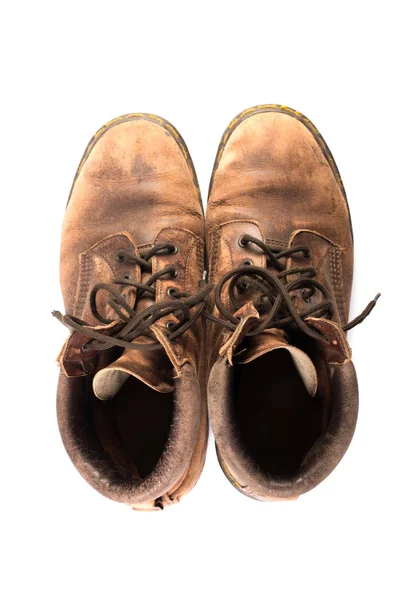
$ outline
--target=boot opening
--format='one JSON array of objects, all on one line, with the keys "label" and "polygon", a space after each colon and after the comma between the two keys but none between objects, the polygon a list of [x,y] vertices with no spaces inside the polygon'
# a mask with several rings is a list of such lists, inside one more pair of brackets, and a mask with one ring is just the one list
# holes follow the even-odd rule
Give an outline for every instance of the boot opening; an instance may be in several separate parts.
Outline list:
[{"label": "boot opening", "polygon": [[246,451],[264,473],[276,476],[286,476],[294,474],[321,434],[325,431],[330,415],[330,396],[328,380],[325,364],[319,359],[313,360],[318,374],[318,389],[314,398],[309,395],[289,353],[282,349],[264,355],[249,363],[234,366],[234,403],[235,419]]},{"label": "boot opening", "polygon": [[92,402],[92,414],[95,431],[100,443],[118,467],[138,479],[144,479],[153,471],[165,448],[169,434],[173,415],[174,399],[174,393],[159,393],[134,377],[129,377],[114,398],[104,403],[93,395]]},{"label": "boot opening", "polygon": [[129,377],[111,400],[103,401],[96,397],[93,388],[93,376],[69,378],[60,373],[57,398],[57,416],[61,435],[69,456],[85,479],[102,494],[117,501],[133,505],[151,502],[165,494],[177,484],[188,471],[199,433],[202,408],[202,399],[196,373],[190,365],[184,365],[181,376],[174,380],[172,391],[167,393],[158,392],[133,377]]}]

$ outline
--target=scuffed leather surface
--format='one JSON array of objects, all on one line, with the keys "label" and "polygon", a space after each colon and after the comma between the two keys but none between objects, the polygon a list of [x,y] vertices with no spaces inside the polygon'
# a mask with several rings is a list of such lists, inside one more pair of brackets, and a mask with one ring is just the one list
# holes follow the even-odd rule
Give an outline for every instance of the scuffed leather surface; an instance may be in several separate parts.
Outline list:
[{"label": "scuffed leather surface", "polygon": [[[115,358],[115,351],[112,349],[106,352],[100,353],[89,348],[85,352],[84,347],[89,338],[80,332],[74,331],[67,339],[60,352],[57,361],[63,374],[68,377],[79,377],[93,374],[100,368]],[[92,326],[93,329],[105,334],[111,334],[117,325],[115,321],[107,325],[103,325]]]},{"label": "scuffed leather surface", "polygon": [[[238,266],[244,253],[258,265],[257,251],[253,247],[238,250],[238,240],[242,234],[255,235],[255,227],[264,241],[283,248],[308,242],[312,245],[312,254],[318,263],[326,253],[317,278],[329,283],[329,289],[333,289],[338,307],[337,312],[343,326],[347,321],[353,270],[353,247],[350,220],[347,203],[332,169],[315,137],[301,121],[287,114],[267,111],[253,114],[239,123],[231,132],[226,142],[215,172],[208,202],[207,217],[207,242],[211,251],[210,280],[216,282],[229,266]],[[229,241],[229,252],[223,243],[218,246],[217,237],[230,221],[241,224]]]},{"label": "scuffed leather surface", "polygon": [[[287,261],[287,269],[312,265],[317,271],[316,280],[326,287],[333,300],[333,323],[329,325],[322,319],[308,319],[309,323],[327,337],[326,343],[319,344],[318,354],[329,366],[333,406],[333,414],[327,433],[315,444],[295,478],[277,479],[261,473],[257,465],[252,463],[243,448],[232,409],[233,367],[229,367],[225,357],[218,357],[221,345],[229,346],[229,333],[217,324],[209,323],[207,330],[207,339],[211,349],[209,363],[209,412],[221,463],[229,479],[244,493],[259,499],[294,498],[315,486],[331,472],[346,451],[354,431],[358,406],[357,382],[348,344],[341,328],[347,323],[353,274],[353,247],[350,217],[344,192],[336,171],[319,139],[301,119],[280,110],[262,110],[247,110],[231,123],[220,146],[210,189],[206,221],[207,241],[210,254],[210,279],[215,285],[227,271],[240,265],[243,260],[251,260],[255,266],[265,266],[264,258],[252,243],[243,249],[238,242],[245,233],[283,250],[295,246],[309,246],[311,253],[310,260],[297,253]],[[299,312],[323,300],[319,291],[306,303],[298,291],[293,291],[293,301]],[[218,316],[218,311],[211,302],[210,309]],[[225,292],[226,307],[232,312]]]},{"label": "scuffed leather surface", "polygon": [[[157,242],[177,243],[179,254],[152,259],[152,272],[162,268],[165,262],[178,264],[178,279],[165,278],[156,285],[157,300],[165,300],[168,287],[172,285],[193,294],[197,292],[204,267],[204,221],[197,181],[187,150],[173,127],[154,115],[129,115],[115,120],[100,130],[89,144],[76,176],[63,222],[60,264],[60,278],[66,312],[96,325],[89,309],[89,294],[94,283],[107,283],[128,273],[135,279],[139,278],[139,268],[132,263],[115,261],[115,254],[120,248],[136,254]],[[152,327],[153,333],[163,345],[179,376],[174,382],[177,407],[168,447],[153,474],[139,485],[139,489],[121,476],[91,435],[83,408],[92,392],[91,379],[86,373],[94,373],[98,367],[95,356],[87,352],[84,365],[78,348],[84,337],[72,336],[64,347],[62,355],[68,368],[60,374],[58,397],[58,418],[64,443],[76,467],[89,482],[104,495],[144,510],[160,508],[167,503],[166,496],[170,493],[177,500],[194,485],[203,467],[208,429],[201,350],[204,327],[200,319],[194,329],[183,336],[179,343],[171,344],[165,337],[166,320]],[[135,296],[134,288],[117,286],[129,303],[133,304]],[[112,318],[105,303],[106,295],[100,291],[98,307],[105,310],[107,318]],[[140,309],[150,302],[145,298]]]},{"label": "scuffed leather surface", "polygon": [[[133,239],[128,233],[122,232],[108,236],[80,254],[78,258],[79,268],[77,287],[72,315],[95,326],[97,321],[92,314],[90,307],[90,292],[96,283],[111,283],[113,279],[122,279],[126,275],[136,280],[140,279],[140,270],[138,265],[131,263],[127,264],[117,262],[116,257],[118,251],[123,250],[138,255]],[[117,316],[107,304],[108,294],[101,291],[97,294],[96,303],[99,313],[107,319],[114,320]],[[129,286],[119,286],[119,291],[130,306],[134,306],[136,295],[136,288]]]},{"label": "scuffed leather surface", "polygon": [[[306,259],[300,252],[290,256],[287,262],[287,269],[306,267],[311,264],[317,271],[316,279],[326,288],[333,302],[333,319],[343,326],[348,322],[349,304],[351,289],[351,279],[344,279],[344,273],[352,273],[353,252],[345,252],[345,250],[324,236],[312,231],[299,230],[292,233],[289,243],[289,247],[306,246],[310,249],[311,257]],[[308,309],[324,300],[323,294],[317,288],[307,303],[302,298],[299,290],[292,293],[295,306],[299,312]],[[289,274],[288,281],[293,281],[297,276]]]},{"label": "scuffed leather surface", "polygon": [[137,245],[150,243],[162,228],[173,226],[179,221],[179,227],[185,228],[202,238],[204,226],[198,193],[186,160],[172,135],[161,125],[145,119],[136,119],[131,121],[122,122],[106,131],[94,145],[75,182],[63,221],[60,266],[60,277],[66,312],[72,312],[78,279],[78,256],[95,244],[112,234],[127,231]]},{"label": "scuffed leather surface", "polygon": [[316,348],[319,355],[323,360],[329,364],[343,364],[351,359],[351,351],[345,334],[341,328],[335,322],[324,319],[319,319],[310,317],[306,320],[308,325],[310,325],[325,336],[327,342],[321,341],[316,342]]},{"label": "scuffed leather surface", "polygon": [[211,229],[220,223],[232,220],[258,220],[265,237],[287,241],[294,230],[310,229],[326,236],[341,247],[348,248],[352,246],[347,205],[334,174],[316,139],[303,123],[289,115],[277,112],[256,113],[244,120],[233,130],[226,144],[214,178],[208,204],[207,227]]}]

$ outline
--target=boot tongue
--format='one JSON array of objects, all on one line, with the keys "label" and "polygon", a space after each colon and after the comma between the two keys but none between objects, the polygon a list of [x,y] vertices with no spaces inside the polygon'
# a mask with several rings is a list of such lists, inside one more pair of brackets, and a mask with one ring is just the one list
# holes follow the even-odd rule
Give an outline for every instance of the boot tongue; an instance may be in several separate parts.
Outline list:
[{"label": "boot tongue", "polygon": [[289,352],[296,368],[310,396],[315,396],[317,390],[318,384],[317,372],[313,363],[307,354],[298,348],[289,344],[285,332],[279,329],[269,329],[255,336],[246,337],[243,343],[245,347],[234,355],[234,362],[240,364],[248,363],[267,353],[283,349]]},{"label": "boot tongue", "polygon": [[[113,398],[119,391],[130,376],[135,377],[156,391],[163,393],[167,393],[173,391],[173,367],[164,349],[160,348],[146,352],[142,350],[125,350],[121,356],[114,362],[97,372],[93,380],[93,390],[96,396],[101,400],[108,400]],[[137,341],[139,343],[154,343],[154,339],[142,335]]]}]

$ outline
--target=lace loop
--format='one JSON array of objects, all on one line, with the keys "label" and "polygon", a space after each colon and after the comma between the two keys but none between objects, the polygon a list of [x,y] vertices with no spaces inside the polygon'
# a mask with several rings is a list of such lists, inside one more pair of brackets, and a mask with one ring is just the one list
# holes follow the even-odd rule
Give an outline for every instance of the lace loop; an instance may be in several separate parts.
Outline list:
[{"label": "lace loop", "polygon": [[[147,295],[154,301],[156,297],[156,290],[154,286],[157,280],[169,275],[173,278],[178,275],[175,265],[168,265],[150,276],[145,283],[127,278],[116,278],[110,283],[98,283],[92,289],[90,295],[90,308],[93,315],[98,322],[105,325],[111,325],[114,321],[101,314],[97,305],[97,296],[100,291],[105,291],[109,296],[107,304],[116,314],[119,320],[109,333],[103,333],[95,329],[87,323],[71,315],[64,315],[54,310],[53,315],[65,325],[70,328],[86,335],[89,339],[84,345],[86,351],[89,347],[93,350],[106,350],[115,346],[127,349],[140,349],[146,351],[162,348],[161,344],[157,342],[148,344],[134,343],[135,339],[147,332],[149,328],[159,320],[169,314],[173,315],[177,320],[173,328],[168,327],[168,339],[172,342],[188,330],[204,310],[206,299],[212,287],[203,280],[199,282],[200,292],[190,295],[186,292],[180,292],[176,287],[172,298],[161,302],[154,302],[146,308],[137,312],[134,307],[130,306],[119,291],[114,286],[130,286],[136,288],[136,303]],[[151,259],[157,254],[176,254],[178,250],[176,245],[171,243],[156,244],[141,257],[122,249],[117,252],[116,257],[117,262],[131,262],[139,266],[142,272],[151,273],[152,269]],[[197,306],[193,314],[189,311]]]},{"label": "lace loop", "polygon": [[[306,246],[297,246],[285,249],[278,248],[267,244],[255,237],[245,234],[239,239],[239,246],[246,247],[253,243],[263,251],[267,258],[267,268],[243,265],[226,272],[215,287],[215,305],[223,318],[207,313],[205,317],[233,332],[241,321],[225,307],[222,298],[223,287],[229,282],[228,295],[231,305],[236,309],[240,307],[236,297],[244,293],[251,286],[261,293],[261,299],[268,300],[270,307],[265,318],[260,317],[257,323],[246,332],[245,336],[249,337],[257,335],[269,328],[281,328],[292,324],[311,338],[326,341],[325,336],[309,326],[303,321],[309,316],[332,318],[334,311],[334,304],[326,288],[314,278],[318,274],[313,266],[303,266],[287,269],[286,264],[288,258],[293,255],[301,253],[305,259],[311,259],[311,250]],[[292,293],[300,289],[303,301],[308,302],[318,289],[324,299],[306,310],[298,311],[293,302]],[[380,293],[368,305],[360,315],[344,326],[342,330],[347,331],[363,321],[373,310]],[[287,277],[291,275],[299,275],[299,277],[287,283]],[[278,271],[277,275],[270,271],[271,267]]]}]

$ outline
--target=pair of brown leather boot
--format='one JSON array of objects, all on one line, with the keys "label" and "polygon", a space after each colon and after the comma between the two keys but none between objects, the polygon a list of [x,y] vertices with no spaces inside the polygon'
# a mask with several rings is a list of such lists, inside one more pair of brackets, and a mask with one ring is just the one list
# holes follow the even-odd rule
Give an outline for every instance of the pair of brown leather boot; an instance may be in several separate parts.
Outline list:
[{"label": "pair of brown leather boot", "polygon": [[59,425],[65,447],[79,472],[99,493],[140,510],[157,510],[180,500],[195,484],[203,468],[207,445],[209,413],[221,467],[235,487],[258,500],[293,499],[314,487],[331,472],[343,456],[353,436],[358,410],[357,380],[345,332],[368,315],[377,300],[372,301],[358,318],[348,323],[353,265],[353,241],[349,211],[341,178],[330,151],[316,128],[301,114],[284,106],[266,105],[246,110],[233,120],[223,135],[212,174],[206,220],[194,167],[183,139],[170,123],[152,114],[131,114],[113,120],[98,131],[88,145],[75,176],[63,224],[61,255],[61,284],[67,314],[53,313],[72,330],[58,358],[61,369],[57,400]]}]

